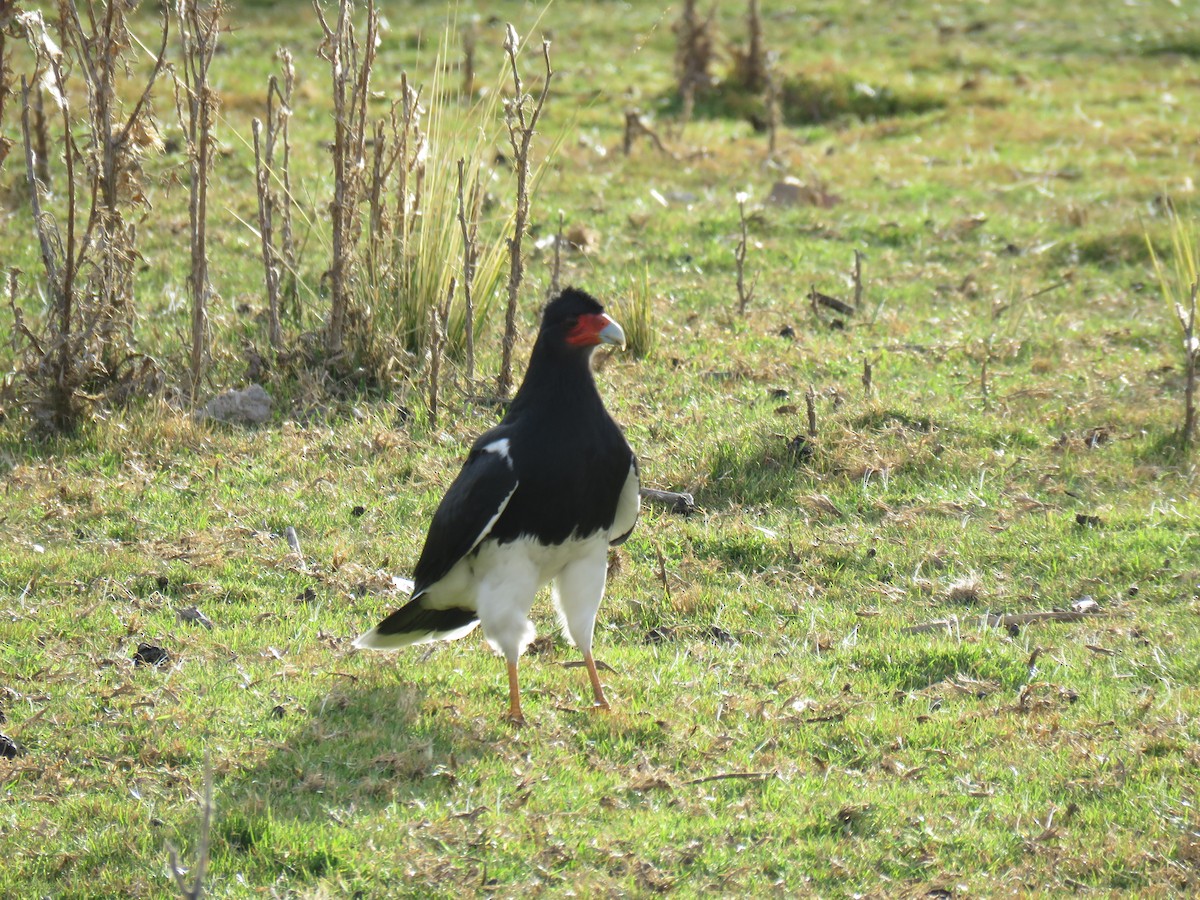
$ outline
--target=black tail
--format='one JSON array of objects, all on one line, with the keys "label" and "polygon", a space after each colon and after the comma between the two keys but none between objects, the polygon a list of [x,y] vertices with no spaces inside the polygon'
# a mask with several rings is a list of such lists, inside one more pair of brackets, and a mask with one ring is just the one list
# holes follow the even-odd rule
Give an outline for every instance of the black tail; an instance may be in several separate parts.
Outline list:
[{"label": "black tail", "polygon": [[430,608],[423,605],[428,597],[422,595],[391,614],[373,629],[359,637],[354,643],[358,648],[386,650],[439,639],[454,639],[465,635],[479,623],[475,611],[459,607],[440,609]]}]

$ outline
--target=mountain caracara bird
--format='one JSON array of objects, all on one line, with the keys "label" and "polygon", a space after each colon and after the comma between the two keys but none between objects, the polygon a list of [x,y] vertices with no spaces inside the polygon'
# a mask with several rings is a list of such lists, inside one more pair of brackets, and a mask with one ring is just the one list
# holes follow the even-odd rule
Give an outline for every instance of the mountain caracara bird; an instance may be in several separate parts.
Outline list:
[{"label": "mountain caracara bird", "polygon": [[553,580],[555,604],[568,636],[582,653],[598,708],[608,709],[591,650],[595,617],[605,589],[608,547],[623,543],[634,528],[640,507],[638,461],[599,396],[591,369],[591,355],[599,344],[625,345],[623,330],[593,297],[568,287],[546,306],[525,377],[502,422],[479,437],[434,515],[414,575],[414,590],[408,603],[356,640],[355,647],[386,650],[434,640],[461,638],[481,623],[488,643],[507,660],[510,700],[508,718],[521,725],[517,661],[536,633],[528,615],[538,589]]}]

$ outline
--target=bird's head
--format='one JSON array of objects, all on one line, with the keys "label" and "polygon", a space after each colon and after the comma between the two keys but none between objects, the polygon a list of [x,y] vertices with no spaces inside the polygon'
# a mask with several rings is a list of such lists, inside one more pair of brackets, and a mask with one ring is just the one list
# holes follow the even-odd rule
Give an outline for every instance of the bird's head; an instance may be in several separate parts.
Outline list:
[{"label": "bird's head", "polygon": [[601,304],[585,292],[572,288],[566,288],[551,301],[544,310],[540,336],[551,343],[563,347],[589,350],[601,344],[613,344],[625,349],[625,336],[622,327],[605,313]]}]

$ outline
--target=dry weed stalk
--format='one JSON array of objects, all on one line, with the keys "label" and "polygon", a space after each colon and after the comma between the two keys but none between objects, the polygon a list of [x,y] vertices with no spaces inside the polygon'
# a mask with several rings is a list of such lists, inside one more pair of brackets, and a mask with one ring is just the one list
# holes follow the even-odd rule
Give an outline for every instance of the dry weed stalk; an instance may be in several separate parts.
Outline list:
[{"label": "dry weed stalk", "polygon": [[816,399],[817,395],[814,387],[810,385],[805,394],[805,398],[807,421],[807,429],[809,438],[816,438],[818,434],[817,415]]},{"label": "dry weed stalk", "polygon": [[[270,172],[263,153],[263,122],[255,117],[252,121],[252,131],[255,162],[255,181],[260,242],[268,301],[268,340],[272,350],[278,351],[282,344],[282,332],[280,320],[280,265],[275,247],[274,224],[274,206],[270,184]],[[266,142],[271,143],[268,135]]]},{"label": "dry weed stalk", "polygon": [[462,280],[465,314],[466,373],[468,385],[473,382],[475,365],[474,312],[473,287],[477,255],[478,220],[481,204],[481,194],[477,176],[471,192],[471,214],[468,218],[464,189],[464,160],[461,156],[457,162],[457,188],[458,220],[462,236]]},{"label": "dry weed stalk", "polygon": [[429,426],[436,429],[438,421],[441,361],[447,338],[447,325],[450,309],[456,289],[456,279],[452,277],[449,290],[444,306],[440,309],[437,304],[430,304],[429,345],[429,353],[430,361],[428,389],[429,393],[428,406]]},{"label": "dry weed stalk", "polygon": [[[276,352],[283,346],[281,314],[284,299],[297,299],[296,262],[292,225],[292,198],[290,180],[290,141],[289,132],[295,76],[291,53],[282,47],[276,54],[282,65],[283,88],[277,75],[270,76],[268,83],[266,123],[255,118],[252,123],[255,163],[257,206],[261,248],[268,299],[268,342]],[[276,151],[282,146],[281,161],[276,165]],[[279,223],[279,236],[277,241],[275,230],[277,218]]]},{"label": "dry weed stalk", "polygon": [[325,350],[334,360],[342,355],[351,316],[354,262],[361,231],[358,213],[366,188],[365,170],[366,120],[371,75],[377,47],[378,14],[373,0],[367,0],[366,36],[360,44],[353,24],[354,0],[339,0],[338,15],[334,27],[329,26],[319,0],[312,1],[325,37],[318,54],[329,62],[332,78],[334,117],[334,139],[332,145],[334,177],[334,198],[330,209],[332,228],[331,301],[325,336]]},{"label": "dry weed stalk", "polygon": [[854,250],[853,272],[852,277],[854,292],[854,299],[853,304],[856,310],[860,310],[862,306],[863,292],[862,266],[863,254],[857,249]]},{"label": "dry weed stalk", "polygon": [[748,40],[746,49],[737,53],[735,62],[737,79],[746,90],[754,92],[762,91],[768,85],[768,69],[760,10],[758,0],[748,0],[747,19]]},{"label": "dry weed stalk", "polygon": [[1197,414],[1196,403],[1198,370],[1200,370],[1200,338],[1197,334],[1197,311],[1200,283],[1193,281],[1188,288],[1184,302],[1174,301],[1173,308],[1180,327],[1184,360],[1184,421],[1181,434],[1182,443],[1185,449],[1190,451],[1197,439]]},{"label": "dry weed stalk", "polygon": [[875,364],[879,360],[864,359],[863,366],[862,382],[864,389],[864,395],[866,399],[870,400],[874,393],[873,377]]},{"label": "dry weed stalk", "polygon": [[422,111],[420,91],[409,86],[406,73],[401,73],[401,100],[398,107],[393,106],[391,137],[398,153],[394,227],[393,239],[396,252],[401,255],[407,252],[409,239],[415,227],[422,200],[428,144],[421,127]]},{"label": "dry weed stalk", "polygon": [[[24,340],[26,357],[22,370],[32,390],[26,405],[40,426],[55,431],[73,431],[100,391],[119,387],[127,393],[136,379],[144,379],[156,369],[150,360],[132,350],[134,316],[133,275],[138,258],[136,225],[129,213],[148,205],[142,190],[141,157],[160,146],[148,104],[151,89],[162,69],[170,25],[164,13],[161,44],[150,75],[127,116],[117,91],[132,62],[127,56],[134,42],[126,24],[136,5],[86,2],[83,17],[74,0],[60,0],[55,41],[39,11],[19,14],[36,61],[36,75],[58,109],[61,125],[65,179],[61,197],[53,196],[38,175],[33,87],[22,77],[22,135],[31,208],[41,251],[49,309],[43,335],[35,335],[14,307],[15,331]],[[82,78],[87,102],[86,117],[76,115],[65,78],[68,69]],[[132,371],[122,374],[125,365],[139,361]]]},{"label": "dry weed stalk", "polygon": [[1197,310],[1200,287],[1200,255],[1191,225],[1183,219],[1171,203],[1169,207],[1171,231],[1173,272],[1169,273],[1160,260],[1147,234],[1146,240],[1164,299],[1173,313],[1179,327],[1183,357],[1185,382],[1184,420],[1180,437],[1185,451],[1191,452],[1197,439],[1197,378],[1200,367],[1200,337],[1197,333]]},{"label": "dry weed stalk", "polygon": [[709,71],[714,57],[713,25],[716,12],[715,3],[706,19],[701,19],[697,12],[697,0],[684,0],[681,17],[674,27],[676,35],[676,50],[675,61],[679,92],[682,100],[682,123],[690,121],[693,112],[696,93],[712,84],[712,78]]},{"label": "dry weed stalk", "polygon": [[213,774],[211,764],[206,754],[205,759],[204,792],[202,799],[199,840],[192,883],[188,885],[186,877],[188,870],[181,868],[178,850],[168,842],[168,851],[170,870],[183,900],[200,900],[204,891],[203,884],[209,862],[211,827],[214,810],[213,787]]},{"label": "dry weed stalk", "polygon": [[561,252],[564,241],[565,212],[559,209],[558,224],[554,239],[554,250],[550,281],[547,293],[547,299],[554,297],[560,292],[561,268]]},{"label": "dry weed stalk", "polygon": [[[224,12],[223,0],[212,0],[201,6],[194,0],[178,0],[177,10],[182,48],[182,85],[177,81],[176,101],[184,128],[189,164],[189,213],[191,266],[188,279],[188,287],[192,304],[189,384],[192,403],[196,401],[200,386],[211,357],[208,309],[213,292],[208,271],[207,220],[209,182],[213,164],[214,128],[218,100],[209,78],[209,68],[216,52],[222,16]],[[180,85],[186,96],[186,105],[178,94]]]},{"label": "dry weed stalk", "polygon": [[776,52],[767,53],[766,74],[766,98],[768,141],[768,158],[772,160],[776,159],[778,150],[778,135],[782,122],[782,112],[781,89],[778,67],[779,58]]},{"label": "dry weed stalk", "polygon": [[475,56],[478,37],[479,15],[470,16],[462,29],[463,57],[463,72],[462,93],[465,98],[470,98],[474,96],[476,88],[476,73]]},{"label": "dry weed stalk", "polygon": [[[298,304],[297,261],[292,216],[294,201],[291,188],[290,169],[291,148],[290,137],[290,123],[292,114],[295,82],[295,70],[291,51],[281,47],[275,54],[281,65],[283,88],[275,76],[271,77],[268,87],[268,137],[265,150],[265,160],[268,171],[275,173],[279,191],[272,194],[273,210],[279,212],[280,232],[279,252],[286,273],[282,285],[282,298]],[[281,147],[281,155],[277,167],[275,157],[276,146]],[[298,305],[294,312],[295,318],[299,319],[300,311]]]},{"label": "dry weed stalk", "polygon": [[[15,25],[15,6],[6,0],[0,0],[0,128],[6,121],[6,112],[8,100],[15,94],[13,72],[9,64],[12,54],[8,47],[9,36],[16,36]],[[14,143],[12,139],[0,132],[0,167],[1,169]]]},{"label": "dry weed stalk", "polygon": [[40,91],[34,96],[33,125],[34,132],[33,139],[33,144],[35,155],[35,170],[37,178],[44,186],[49,187],[51,183],[50,158],[49,149],[50,143],[48,122],[45,111],[45,104],[43,95]]},{"label": "dry weed stalk", "polygon": [[1197,412],[1196,408],[1197,374],[1200,363],[1200,339],[1197,335],[1197,294],[1199,285],[1193,281],[1190,290],[1189,303],[1186,308],[1181,304],[1176,304],[1175,309],[1181,327],[1185,357],[1185,417],[1183,429],[1183,439],[1185,446],[1190,448],[1197,439]]},{"label": "dry weed stalk", "polygon": [[747,256],[748,240],[748,225],[745,208],[748,198],[748,194],[740,191],[736,196],[738,205],[740,237],[735,253],[739,315],[745,315],[749,304],[753,299],[760,272],[756,273],[752,282],[747,289],[745,278],[745,264]]},{"label": "dry weed stalk", "polygon": [[512,236],[508,242],[510,253],[510,268],[501,367],[497,384],[500,397],[507,397],[512,387],[512,356],[516,340],[516,313],[520,285],[523,278],[522,241],[527,226],[530,206],[529,193],[529,154],[531,141],[548,95],[553,74],[551,66],[548,41],[543,39],[542,45],[545,73],[541,92],[536,101],[524,91],[517,63],[519,36],[510,23],[506,29],[505,49],[510,63],[514,86],[513,98],[505,101],[505,118],[513,154],[513,164],[516,176],[516,202]]}]

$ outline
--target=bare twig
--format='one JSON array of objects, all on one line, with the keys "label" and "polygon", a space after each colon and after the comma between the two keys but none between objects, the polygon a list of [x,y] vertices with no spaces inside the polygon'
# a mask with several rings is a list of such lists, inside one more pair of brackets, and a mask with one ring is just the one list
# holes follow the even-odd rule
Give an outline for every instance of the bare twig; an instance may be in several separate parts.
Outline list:
[{"label": "bare twig", "polygon": [[516,314],[520,286],[523,277],[522,240],[527,227],[530,205],[528,183],[530,172],[529,157],[530,145],[549,92],[553,73],[550,60],[549,41],[543,39],[542,46],[545,69],[545,76],[541,92],[536,101],[524,92],[517,63],[519,37],[511,23],[507,27],[504,47],[509,59],[514,85],[514,97],[505,101],[505,114],[516,177],[516,207],[514,216],[513,235],[508,241],[510,252],[510,269],[501,365],[497,386],[500,397],[507,397],[512,387],[512,357],[517,335]]},{"label": "bare twig", "polygon": [[301,571],[307,571],[307,566],[303,555],[298,537],[294,527],[289,525],[285,530],[285,538],[290,549],[297,557]]},{"label": "bare twig", "polygon": [[560,292],[561,259],[561,250],[564,239],[563,233],[565,217],[564,212],[560,209],[557,229],[554,241],[554,252],[550,283],[547,293],[549,298],[555,296]]},{"label": "bare twig", "polygon": [[211,357],[208,310],[212,289],[208,272],[207,222],[208,189],[212,166],[217,98],[209,78],[209,68],[216,52],[221,19],[224,10],[222,0],[212,0],[202,10],[196,0],[178,0],[177,10],[182,48],[183,87],[186,94],[186,113],[183,117],[189,164],[189,212],[191,265],[187,282],[192,304],[189,384],[192,403],[196,401],[200,386]]},{"label": "bare twig", "polygon": [[810,385],[805,394],[805,399],[807,418],[808,434],[810,438],[815,438],[818,432],[817,425],[816,393],[814,387]]},{"label": "bare twig", "polygon": [[51,174],[49,164],[49,132],[43,95],[39,92],[35,95],[34,106],[34,127],[35,170],[40,181],[48,187],[51,182]]},{"label": "bare twig", "polygon": [[831,296],[817,290],[813,285],[810,289],[809,297],[815,313],[819,306],[823,306],[845,315],[853,315],[855,311],[854,307],[837,298]]},{"label": "bare twig", "polygon": [[[254,119],[252,125],[254,142],[257,206],[261,248],[268,304],[268,341],[273,351],[279,352],[283,343],[281,315],[284,298],[297,299],[296,262],[291,220],[290,153],[289,127],[294,79],[294,69],[290,52],[282,48],[276,53],[283,66],[283,88],[276,74],[268,79],[266,122]],[[282,139],[282,156],[277,167],[275,153]],[[275,227],[278,216],[279,236],[277,241]]]},{"label": "bare twig", "polygon": [[204,891],[203,884],[209,862],[211,826],[214,810],[213,785],[213,773],[207,752],[205,756],[204,791],[202,802],[199,841],[192,883],[189,885],[186,878],[187,870],[181,867],[179,853],[173,844],[167,843],[170,869],[181,896],[185,900],[200,900]]},{"label": "bare twig", "polygon": [[765,780],[777,776],[777,772],[773,770],[769,771],[757,772],[737,772],[706,776],[686,781],[683,784],[690,785],[694,785],[725,780]]},{"label": "bare twig", "polygon": [[[1096,617],[1099,613],[1098,607],[1080,611],[1070,610],[1060,610],[1019,614],[985,614],[977,620],[979,627],[1005,628],[1040,622],[1061,622],[1068,623]],[[962,625],[970,624],[971,619],[951,617],[900,629],[903,634],[917,634],[944,631],[958,631]]]},{"label": "bare twig", "polygon": [[[7,43],[12,22],[11,15],[14,10],[6,3],[6,10],[0,13],[0,128],[7,122],[6,111],[8,99],[15,94],[13,72],[9,64],[11,56]],[[14,143],[12,139],[0,132],[0,168],[2,168]]]},{"label": "bare twig", "polygon": [[273,349],[279,349],[282,342],[280,319],[280,270],[274,245],[273,208],[270,184],[270,173],[262,152],[262,142],[263,123],[255,117],[252,121],[252,130],[255,159],[256,188],[260,243],[268,302],[268,340]]},{"label": "bare twig", "polygon": [[863,291],[862,268],[863,253],[855,248],[854,253],[853,284],[854,286],[854,306],[857,310],[862,307]]},{"label": "bare twig", "polygon": [[366,35],[360,44],[353,25],[354,0],[339,0],[338,16],[334,27],[327,22],[319,0],[312,1],[325,37],[320,51],[330,65],[333,91],[334,121],[334,138],[332,146],[334,177],[334,197],[331,207],[332,232],[331,301],[325,336],[326,352],[334,359],[342,354],[350,317],[354,259],[359,237],[357,222],[358,207],[364,192],[365,172],[366,116],[372,70],[377,48],[378,14],[373,0],[367,0]]},{"label": "bare twig", "polygon": [[430,304],[430,341],[429,398],[429,423],[431,428],[436,428],[438,419],[441,359],[446,340],[446,331],[450,308],[456,288],[456,279],[452,276],[444,308],[439,309],[437,304]]},{"label": "bare twig", "polygon": [[689,122],[692,115],[697,91],[709,86],[712,82],[709,70],[714,54],[713,24],[716,12],[715,3],[707,18],[702,20],[698,14],[696,0],[684,0],[680,18],[674,27],[676,34],[676,50],[675,61],[679,92],[682,100],[681,119],[682,124]]},{"label": "bare twig", "polygon": [[1197,412],[1196,405],[1197,383],[1197,372],[1200,365],[1200,338],[1196,334],[1197,316],[1197,297],[1200,284],[1193,282],[1190,287],[1189,301],[1186,309],[1183,304],[1176,304],[1175,310],[1181,326],[1185,356],[1185,416],[1183,430],[1183,440],[1185,447],[1191,448],[1197,438]]},{"label": "bare twig", "polygon": [[464,97],[470,98],[474,96],[476,75],[475,56],[478,35],[479,15],[470,16],[461,31],[463,44],[463,75],[462,92]]},{"label": "bare twig", "polygon": [[769,52],[766,59],[766,97],[768,140],[768,158],[772,160],[776,159],[778,148],[778,136],[782,123],[781,87],[778,70],[779,53]]},{"label": "bare twig", "polygon": [[[297,260],[292,220],[293,199],[290,176],[290,121],[292,116],[295,81],[295,70],[292,55],[286,48],[280,48],[275,55],[281,64],[282,86],[275,75],[268,82],[267,134],[264,158],[267,171],[274,176],[281,189],[270,193],[271,211],[279,215],[279,243],[276,257],[281,259],[286,276],[280,280],[281,297],[298,304]],[[276,165],[276,146],[283,149]],[[295,308],[295,317],[299,319],[300,309]],[[275,329],[282,337],[280,327],[276,324]]]},{"label": "bare twig", "polygon": [[738,298],[738,313],[745,316],[749,303],[753,300],[760,272],[755,274],[754,278],[748,289],[745,282],[745,264],[747,256],[748,242],[748,226],[745,209],[749,194],[740,191],[736,196],[739,214],[739,241],[735,252],[736,272],[736,279]]},{"label": "bare twig", "polygon": [[760,13],[758,0],[748,0],[747,19],[748,42],[744,56],[740,58],[739,74],[743,87],[754,92],[761,91],[768,83],[768,68],[763,37],[762,21]]},{"label": "bare twig", "polygon": [[[473,288],[476,259],[476,243],[478,224],[478,203],[472,203],[472,216],[468,223],[467,206],[464,196],[464,159],[460,157],[457,162],[458,182],[457,190],[458,212],[458,219],[462,236],[463,255],[462,268],[462,285],[465,311],[466,377],[468,384],[473,383],[475,366],[474,316]],[[477,183],[472,192],[472,197],[476,198],[479,192]]]}]

